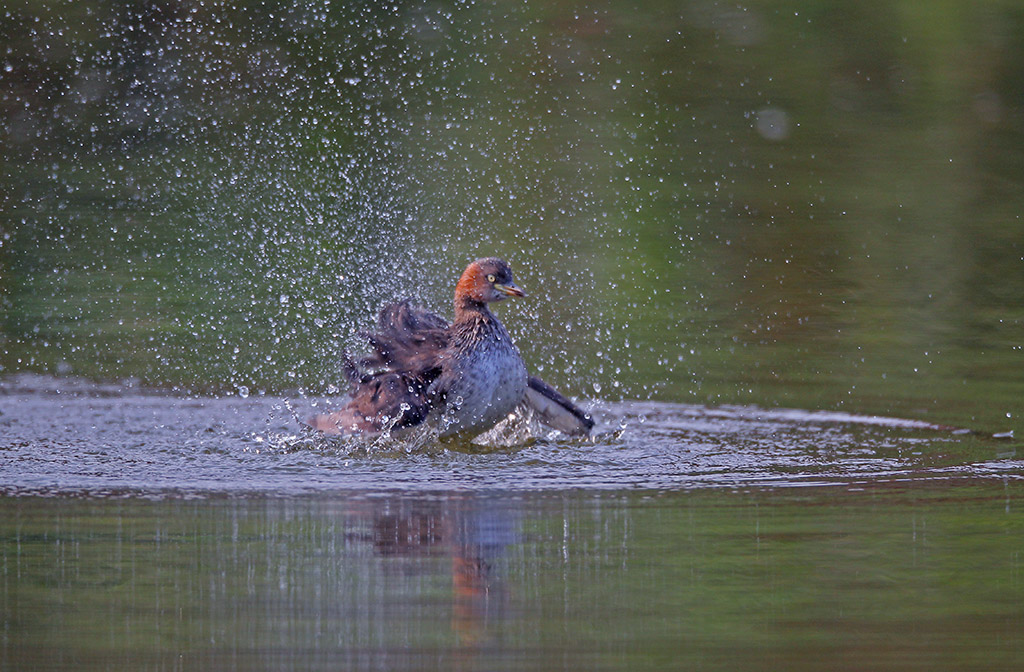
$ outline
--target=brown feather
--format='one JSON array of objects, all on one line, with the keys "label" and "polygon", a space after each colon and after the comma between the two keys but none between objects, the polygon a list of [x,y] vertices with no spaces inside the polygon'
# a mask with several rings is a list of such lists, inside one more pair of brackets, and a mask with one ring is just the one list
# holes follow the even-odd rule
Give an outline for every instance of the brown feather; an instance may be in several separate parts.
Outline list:
[{"label": "brown feather", "polygon": [[330,434],[361,432],[379,432],[388,427],[398,429],[419,424],[426,418],[430,407],[426,392],[427,388],[441,373],[442,355],[448,344],[448,323],[442,318],[414,304],[409,299],[383,307],[378,318],[378,332],[363,334],[369,341],[374,353],[358,361],[345,354],[344,371],[350,383],[352,398],[344,408],[332,414],[316,416],[308,421],[312,427]]},{"label": "brown feather", "polygon": [[[486,258],[470,263],[456,286],[455,299],[456,321],[451,325],[443,318],[417,305],[410,299],[387,305],[380,311],[375,332],[364,333],[373,351],[357,361],[344,353],[343,369],[351,388],[351,401],[337,412],[310,418],[309,425],[328,434],[374,433],[417,425],[425,420],[433,409],[443,410],[447,402],[445,392],[451,385],[462,384],[464,374],[472,381],[476,370],[462,368],[465,361],[473,361],[471,353],[481,341],[512,342],[510,337],[485,304],[509,295],[523,296],[523,292],[513,285],[509,265],[500,259]],[[542,421],[570,434],[586,434],[594,424],[587,415],[543,381],[530,377],[522,402],[534,407]],[[514,358],[521,370],[522,362],[513,346]]]}]

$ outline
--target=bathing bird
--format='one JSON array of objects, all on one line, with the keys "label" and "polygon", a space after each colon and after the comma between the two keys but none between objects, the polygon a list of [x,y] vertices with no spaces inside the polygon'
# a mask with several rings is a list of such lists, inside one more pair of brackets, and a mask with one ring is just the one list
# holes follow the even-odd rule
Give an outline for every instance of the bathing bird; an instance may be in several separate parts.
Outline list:
[{"label": "bathing bird", "polygon": [[363,334],[371,345],[372,354],[357,360],[345,354],[344,371],[350,385],[350,401],[341,409],[309,419],[310,426],[327,434],[358,435],[398,430],[428,423],[438,428],[441,438],[458,437],[469,439],[487,431],[521,407],[529,407],[542,422],[571,436],[587,435],[594,425],[593,418],[543,380],[529,374],[514,341],[488,305],[512,297],[525,297],[525,293],[516,285],[508,262],[491,256],[470,262],[456,284],[454,295],[454,319],[451,323],[408,299],[387,305],[380,311],[375,332]]}]

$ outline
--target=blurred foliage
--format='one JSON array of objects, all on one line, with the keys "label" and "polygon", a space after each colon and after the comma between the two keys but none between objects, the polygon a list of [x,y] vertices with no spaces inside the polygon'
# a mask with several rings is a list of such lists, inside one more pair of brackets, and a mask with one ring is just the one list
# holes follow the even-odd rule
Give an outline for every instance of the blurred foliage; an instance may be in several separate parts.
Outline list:
[{"label": "blurred foliage", "polygon": [[550,3],[26,2],[0,10],[0,162],[0,278],[2,371],[36,370],[204,389],[330,390],[339,378],[338,356],[384,301],[411,293],[446,314],[453,281],[466,261],[486,253],[509,257],[531,299],[500,309],[532,367],[574,395],[833,408],[916,416],[996,430],[1023,426],[1015,415],[1024,391],[1024,223],[1024,9],[1010,1],[917,3],[904,1],[848,3]]}]

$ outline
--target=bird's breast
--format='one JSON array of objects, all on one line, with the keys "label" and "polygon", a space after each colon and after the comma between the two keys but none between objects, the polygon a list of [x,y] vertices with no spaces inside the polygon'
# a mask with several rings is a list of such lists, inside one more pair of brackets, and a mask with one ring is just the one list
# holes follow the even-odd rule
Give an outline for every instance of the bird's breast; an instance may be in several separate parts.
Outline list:
[{"label": "bird's breast", "polygon": [[527,371],[518,351],[506,333],[500,337],[485,339],[461,351],[452,360],[453,384],[447,393],[448,421],[448,433],[476,430],[484,431],[508,416],[523,399],[527,382]]}]

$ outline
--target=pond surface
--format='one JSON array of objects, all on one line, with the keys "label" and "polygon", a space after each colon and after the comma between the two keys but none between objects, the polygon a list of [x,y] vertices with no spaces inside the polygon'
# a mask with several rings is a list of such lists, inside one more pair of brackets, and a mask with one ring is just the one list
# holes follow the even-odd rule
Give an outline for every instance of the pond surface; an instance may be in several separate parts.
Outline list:
[{"label": "pond surface", "polygon": [[530,424],[492,431],[481,443],[456,446],[406,441],[339,441],[305,430],[297,418],[331,400],[254,397],[178,397],[106,384],[24,375],[0,382],[0,472],[4,476],[0,492],[11,495],[168,496],[293,496],[355,490],[390,491],[649,490],[900,482],[965,477],[1019,479],[1023,468],[1012,442],[919,421],[838,413],[744,407],[707,407],[651,402],[613,403],[591,409],[599,422],[591,439],[569,440]]},{"label": "pond surface", "polygon": [[526,445],[401,448],[401,444],[344,444],[302,434],[291,412],[314,402],[304,399],[175,396],[125,387],[22,374],[0,385],[0,602],[4,622],[0,661],[5,669],[383,669],[821,669],[824,660],[830,669],[1006,669],[1024,661],[1024,466],[1006,441],[913,421],[823,412],[702,407],[664,403],[616,403],[594,408],[600,423],[592,441],[568,441],[538,433]]},{"label": "pond surface", "polygon": [[[917,0],[850,3],[567,2],[94,2],[27,2],[0,11],[0,669],[159,670],[363,669],[596,670],[735,669],[971,670],[1024,668],[1024,452],[1024,10],[1005,0],[923,5]],[[339,402],[343,350],[357,353],[380,305],[410,295],[449,318],[453,283],[468,260],[494,254],[508,259],[528,298],[498,309],[530,369],[595,413],[599,431],[588,441],[568,441],[522,419],[473,445],[332,442],[304,432],[296,418]]]},{"label": "pond surface", "polygon": [[67,499],[7,499],[0,501],[4,669],[238,669],[506,670],[703,669],[975,670],[1016,669],[1024,656],[1021,489],[1012,483],[961,483],[951,499],[948,484],[884,486],[856,492],[843,489],[742,492],[601,493],[574,491],[539,493],[351,494],[309,498],[258,498],[155,502]]}]

